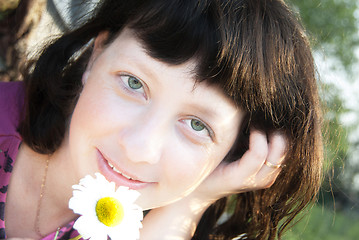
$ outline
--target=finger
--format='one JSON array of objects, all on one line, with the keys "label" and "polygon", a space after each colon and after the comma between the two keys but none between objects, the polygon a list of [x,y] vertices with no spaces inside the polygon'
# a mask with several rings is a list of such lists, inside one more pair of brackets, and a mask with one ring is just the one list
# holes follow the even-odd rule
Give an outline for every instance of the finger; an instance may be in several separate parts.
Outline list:
[{"label": "finger", "polygon": [[249,138],[249,148],[244,154],[239,161],[234,162],[239,165],[237,166],[240,167],[245,167],[248,173],[250,174],[254,174],[258,172],[261,168],[264,162],[267,158],[268,153],[269,149],[267,137],[265,133],[261,131],[255,129],[251,129],[250,135]]},{"label": "finger", "polygon": [[286,155],[287,149],[288,141],[286,137],[283,133],[277,132],[275,132],[269,136],[269,152],[267,160],[268,161],[272,163],[282,165]]},{"label": "finger", "polygon": [[268,164],[264,164],[258,173],[256,179],[257,177],[258,186],[262,186],[262,188],[267,188],[271,186],[274,182],[279,174],[282,168],[275,167],[284,164],[284,161],[287,149],[287,140],[283,133],[276,132],[269,136],[269,142],[268,146],[269,148],[268,152],[268,156],[266,160]]},{"label": "finger", "polygon": [[225,193],[233,192],[237,192],[250,187],[256,183],[254,181],[257,174],[261,169],[265,160],[267,159],[268,149],[268,144],[267,137],[265,133],[255,129],[251,129],[249,140],[249,148],[242,157],[242,158],[231,163],[221,163],[212,175],[213,183],[213,189],[217,189],[216,191],[224,190],[225,187]]}]

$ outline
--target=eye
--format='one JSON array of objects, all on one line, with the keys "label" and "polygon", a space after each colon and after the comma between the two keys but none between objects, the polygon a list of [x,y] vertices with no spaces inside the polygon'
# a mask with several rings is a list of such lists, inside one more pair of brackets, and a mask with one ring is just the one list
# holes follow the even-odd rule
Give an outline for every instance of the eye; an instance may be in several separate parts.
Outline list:
[{"label": "eye", "polygon": [[136,90],[142,88],[143,86],[141,82],[136,78],[132,76],[128,76],[128,86],[131,88]]},{"label": "eye", "polygon": [[123,89],[127,91],[129,94],[134,95],[141,94],[145,96],[146,99],[147,97],[145,91],[145,86],[141,80],[134,76],[126,74],[120,74],[120,78],[123,84]]},{"label": "eye", "polygon": [[196,131],[201,131],[207,127],[200,121],[196,119],[192,119],[190,123],[193,130],[194,129]]},{"label": "eye", "polygon": [[200,120],[196,118],[190,118],[188,119],[184,119],[183,122],[185,122],[188,127],[190,131],[194,132],[195,136],[197,136],[201,138],[207,138],[209,137],[212,141],[214,137],[214,133],[212,130],[207,124]]}]

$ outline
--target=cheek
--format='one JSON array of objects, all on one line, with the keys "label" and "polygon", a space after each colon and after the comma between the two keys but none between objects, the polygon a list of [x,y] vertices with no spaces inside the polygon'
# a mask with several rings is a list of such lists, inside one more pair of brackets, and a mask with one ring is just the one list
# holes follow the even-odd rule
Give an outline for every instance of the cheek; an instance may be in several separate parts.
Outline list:
[{"label": "cheek", "polygon": [[113,118],[109,115],[111,112],[105,99],[101,94],[101,89],[95,90],[91,86],[85,86],[82,92],[76,105],[73,113],[71,118],[69,130],[69,141],[72,151],[77,153],[77,155],[81,155],[88,154],[88,146],[92,146],[92,143],[105,132],[111,131],[107,128],[113,124],[103,124],[106,123],[110,123],[110,119]]},{"label": "cheek", "polygon": [[190,151],[185,155],[179,154],[175,156],[182,156],[177,158],[172,167],[172,175],[170,176],[174,181],[178,183],[184,188],[190,188],[198,186],[208,175],[212,173],[215,168],[219,165],[227,153],[229,148],[217,148],[215,147],[210,149],[203,149],[203,148],[199,151]]},{"label": "cheek", "polygon": [[167,183],[167,187],[173,191],[178,191],[187,192],[192,190],[201,183],[204,178],[215,168],[215,163],[208,152],[198,146],[199,149],[195,150],[191,150],[183,148],[176,151],[172,151],[171,159],[171,161],[166,161],[164,168],[165,178]]},{"label": "cheek", "polygon": [[111,95],[107,93],[105,89],[98,87],[89,81],[85,86],[81,94],[72,116],[71,123],[76,129],[81,129],[89,133],[101,132],[105,130],[104,127],[112,126],[112,122],[116,120],[115,116],[116,110],[113,105],[113,101],[111,101]]}]

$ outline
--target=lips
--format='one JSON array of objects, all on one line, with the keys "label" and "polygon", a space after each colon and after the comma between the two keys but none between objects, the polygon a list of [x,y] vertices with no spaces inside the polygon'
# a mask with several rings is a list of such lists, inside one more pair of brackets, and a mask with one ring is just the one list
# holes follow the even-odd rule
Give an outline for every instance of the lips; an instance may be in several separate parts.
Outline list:
[{"label": "lips", "polygon": [[119,170],[113,165],[109,162],[107,160],[107,164],[112,168],[112,170],[120,174],[126,178],[130,180],[137,180],[132,177],[128,175],[127,175]]},{"label": "lips", "polygon": [[131,189],[138,190],[143,188],[151,184],[153,184],[153,182],[145,182],[140,180],[136,177],[114,166],[114,164],[110,162],[111,160],[106,157],[102,154],[100,150],[97,149],[97,154],[98,166],[100,171],[109,181],[113,181],[118,186],[125,186],[130,188]]}]

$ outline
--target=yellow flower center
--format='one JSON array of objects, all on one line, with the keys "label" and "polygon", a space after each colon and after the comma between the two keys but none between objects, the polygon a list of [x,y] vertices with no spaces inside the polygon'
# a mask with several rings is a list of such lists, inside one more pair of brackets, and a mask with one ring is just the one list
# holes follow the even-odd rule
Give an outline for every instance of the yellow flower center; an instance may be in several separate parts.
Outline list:
[{"label": "yellow flower center", "polygon": [[113,227],[118,225],[119,224],[120,224],[123,219],[124,215],[123,207],[121,203],[116,198],[110,197],[104,197],[99,200],[96,205],[96,213],[99,221],[103,223],[105,225],[109,227]]}]

